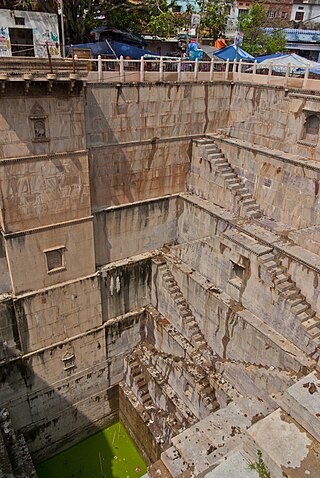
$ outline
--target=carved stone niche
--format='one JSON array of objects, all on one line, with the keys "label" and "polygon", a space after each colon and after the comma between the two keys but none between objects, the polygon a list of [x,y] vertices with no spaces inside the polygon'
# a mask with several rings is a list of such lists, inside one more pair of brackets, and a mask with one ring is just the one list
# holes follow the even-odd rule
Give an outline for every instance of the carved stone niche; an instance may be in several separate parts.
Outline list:
[{"label": "carved stone niche", "polygon": [[316,145],[318,142],[319,137],[320,121],[320,114],[318,113],[313,112],[309,111],[305,111],[305,120],[303,128],[302,139],[302,141],[311,145]]},{"label": "carved stone niche", "polygon": [[31,134],[33,142],[49,142],[50,140],[48,132],[47,119],[48,117],[42,107],[37,103],[33,107],[30,114],[29,119],[31,127]]}]

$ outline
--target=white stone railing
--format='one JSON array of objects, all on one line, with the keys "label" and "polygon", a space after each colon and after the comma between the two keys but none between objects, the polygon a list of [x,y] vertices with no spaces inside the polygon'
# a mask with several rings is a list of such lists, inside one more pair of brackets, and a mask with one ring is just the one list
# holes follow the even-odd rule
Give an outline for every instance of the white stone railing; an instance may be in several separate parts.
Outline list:
[{"label": "white stone railing", "polygon": [[142,57],[140,60],[123,59],[104,59],[100,58],[93,60],[89,60],[89,67],[88,82],[114,83],[147,82],[203,82],[227,81],[297,88],[320,91],[320,75],[312,75],[307,67],[302,75],[296,75],[294,67],[288,65],[282,73],[275,72],[272,68],[277,66],[276,61],[267,69],[263,70],[258,69],[258,62],[248,63],[242,61],[236,62],[218,62],[214,60],[209,61],[169,60],[162,58],[149,60]]}]

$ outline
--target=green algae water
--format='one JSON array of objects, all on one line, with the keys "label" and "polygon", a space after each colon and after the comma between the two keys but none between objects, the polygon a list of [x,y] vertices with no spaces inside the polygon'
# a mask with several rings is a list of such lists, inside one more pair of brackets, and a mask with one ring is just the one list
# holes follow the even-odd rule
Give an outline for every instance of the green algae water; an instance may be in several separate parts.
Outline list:
[{"label": "green algae water", "polygon": [[147,470],[146,465],[137,450],[135,446],[122,424],[118,422],[86,439],[78,444],[59,454],[37,466],[38,478],[138,478],[145,474]]}]

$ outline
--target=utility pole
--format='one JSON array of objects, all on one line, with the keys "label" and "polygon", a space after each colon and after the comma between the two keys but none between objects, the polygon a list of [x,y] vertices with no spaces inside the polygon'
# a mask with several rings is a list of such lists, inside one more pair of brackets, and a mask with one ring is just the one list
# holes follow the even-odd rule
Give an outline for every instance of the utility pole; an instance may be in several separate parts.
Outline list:
[{"label": "utility pole", "polygon": [[62,56],[64,59],[65,55],[65,38],[64,21],[63,4],[63,0],[58,0],[58,6],[59,8],[58,13],[60,13],[61,28],[62,44]]}]

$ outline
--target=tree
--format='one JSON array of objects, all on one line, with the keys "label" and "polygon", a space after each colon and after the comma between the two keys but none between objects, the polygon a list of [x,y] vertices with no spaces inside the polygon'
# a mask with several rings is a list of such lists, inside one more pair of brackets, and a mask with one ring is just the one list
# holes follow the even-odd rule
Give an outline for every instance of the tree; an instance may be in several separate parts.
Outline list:
[{"label": "tree", "polygon": [[228,15],[230,11],[230,3],[225,2],[221,0],[216,0],[211,3],[206,3],[206,10],[204,15],[201,20],[201,33],[205,36],[213,38],[215,40],[224,35],[226,30],[227,25]]},{"label": "tree", "polygon": [[50,13],[57,13],[57,4],[56,0],[0,0],[0,8],[3,9],[26,10],[35,11],[40,11]]},{"label": "tree", "polygon": [[257,3],[253,3],[253,6],[249,9],[248,13],[242,16],[240,20],[240,29],[243,33],[244,37],[241,47],[246,51],[254,56],[270,54],[281,52],[285,49],[286,43],[285,35],[282,29],[275,29],[270,33],[266,32],[265,28],[268,23],[268,17],[266,9],[261,5]]}]

